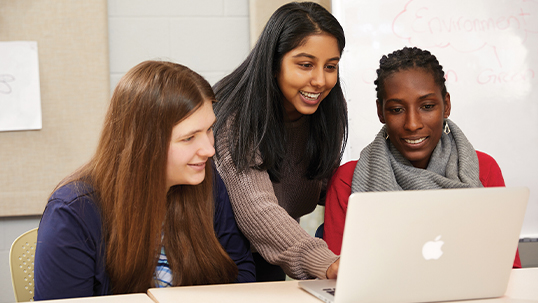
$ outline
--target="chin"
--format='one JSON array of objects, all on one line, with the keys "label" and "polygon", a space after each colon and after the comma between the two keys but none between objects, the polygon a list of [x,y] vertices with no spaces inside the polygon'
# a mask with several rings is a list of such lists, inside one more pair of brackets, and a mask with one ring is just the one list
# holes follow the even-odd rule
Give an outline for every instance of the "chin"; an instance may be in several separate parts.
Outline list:
[{"label": "chin", "polygon": [[302,110],[299,112],[303,115],[311,115],[315,113],[317,111],[318,107],[314,108],[310,108]]},{"label": "chin", "polygon": [[204,181],[205,177],[205,174],[203,177],[199,178],[194,178],[191,180],[190,180],[189,184],[192,185],[198,185]]}]

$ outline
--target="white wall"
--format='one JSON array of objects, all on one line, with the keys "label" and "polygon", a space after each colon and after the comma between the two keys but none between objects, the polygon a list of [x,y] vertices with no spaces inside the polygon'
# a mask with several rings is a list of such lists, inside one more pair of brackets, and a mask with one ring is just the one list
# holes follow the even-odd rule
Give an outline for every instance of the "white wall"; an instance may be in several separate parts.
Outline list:
[{"label": "white wall", "polygon": [[[248,0],[123,0],[108,0],[111,90],[123,74],[139,62],[150,59],[166,59],[183,64],[198,72],[213,84],[240,64],[249,52],[249,33]],[[38,226],[40,217],[18,217],[16,218],[0,218],[0,295],[0,303],[14,302],[9,266],[9,249],[14,239],[25,231]]]},{"label": "white wall", "polygon": [[161,0],[155,1],[133,0],[109,0],[109,33],[111,89],[115,86],[123,74],[139,62],[149,59],[165,59],[183,64],[204,76],[211,84],[215,83],[241,63],[249,52],[249,33],[248,0]]}]

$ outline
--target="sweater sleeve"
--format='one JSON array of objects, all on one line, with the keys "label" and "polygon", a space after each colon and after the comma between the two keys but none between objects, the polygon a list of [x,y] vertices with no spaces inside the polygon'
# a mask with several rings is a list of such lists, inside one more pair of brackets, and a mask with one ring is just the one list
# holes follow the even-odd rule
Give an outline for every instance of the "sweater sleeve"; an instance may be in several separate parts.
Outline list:
[{"label": "sweater sleeve", "polygon": [[326,278],[326,272],[329,266],[339,258],[330,251],[324,241],[311,236],[278,203],[272,184],[267,171],[262,171],[252,168],[246,171],[238,172],[232,160],[230,152],[225,148],[227,135],[223,134],[223,139],[217,143],[218,156],[215,156],[215,162],[218,170],[227,187],[234,213],[239,227],[254,247],[269,263],[281,266],[287,275],[295,279],[320,278]]},{"label": "sweater sleeve", "polygon": [[[504,179],[500,168],[494,158],[487,154],[476,150],[479,162],[479,177],[481,182],[484,187],[504,187],[505,185]],[[514,261],[513,268],[521,268],[521,263],[518,250],[516,250],[515,260]]]},{"label": "sweater sleeve", "polygon": [[236,282],[255,282],[255,264],[250,249],[250,245],[248,241],[238,228],[235,219],[226,188],[220,176],[215,171],[215,205],[214,228],[218,239],[221,245],[238,267],[238,276]]},{"label": "sweater sleeve", "polygon": [[62,197],[61,192],[69,189],[64,187],[56,192],[47,205],[39,226],[35,260],[35,300],[44,300],[102,295],[106,294],[108,287],[108,279],[105,272],[101,248],[101,225],[100,216],[96,206],[87,196],[77,196],[73,199],[68,195]]},{"label": "sweater sleeve", "polygon": [[323,237],[327,244],[330,250],[339,255],[341,250],[342,240],[348,204],[348,200],[351,193],[351,184],[355,167],[356,167],[357,161],[352,161],[344,164],[336,170],[328,186],[325,205],[324,232]]}]

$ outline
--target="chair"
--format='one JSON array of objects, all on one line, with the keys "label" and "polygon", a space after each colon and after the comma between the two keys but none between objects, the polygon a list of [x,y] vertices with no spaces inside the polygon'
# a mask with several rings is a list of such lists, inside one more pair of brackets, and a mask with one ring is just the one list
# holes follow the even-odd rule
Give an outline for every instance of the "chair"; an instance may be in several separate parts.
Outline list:
[{"label": "chair", "polygon": [[20,235],[12,244],[9,256],[13,290],[16,302],[33,301],[34,291],[34,261],[38,228],[34,228]]}]

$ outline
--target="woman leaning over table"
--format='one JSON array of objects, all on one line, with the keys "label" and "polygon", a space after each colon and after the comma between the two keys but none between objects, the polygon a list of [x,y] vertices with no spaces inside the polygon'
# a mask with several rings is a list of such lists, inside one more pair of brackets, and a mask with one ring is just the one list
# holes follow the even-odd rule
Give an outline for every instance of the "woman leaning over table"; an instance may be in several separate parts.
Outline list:
[{"label": "woman leaning over table", "polygon": [[234,71],[214,86],[218,102],[215,107],[217,122],[215,127],[216,149],[215,163],[229,191],[231,200],[239,227],[252,243],[258,281],[285,280],[285,273],[296,279],[336,277],[338,257],[329,250],[323,240],[308,235],[299,224],[300,217],[313,211],[322,198],[323,185],[338,166],[347,134],[347,110],[338,75],[338,65],[345,43],[343,29],[335,18],[320,5],[309,2],[287,4],[281,7],[271,16],[254,48],[243,63]]},{"label": "woman leaning over table", "polygon": [[152,287],[255,281],[254,266],[248,242],[237,228],[226,189],[210,160],[214,153],[212,127],[215,120],[212,105],[215,99],[210,86],[201,76],[184,66],[168,62],[146,61],[134,67],[122,78],[114,91],[96,152],[90,161],[61,182],[50,197],[39,226],[35,263],[35,300],[143,292]]}]

